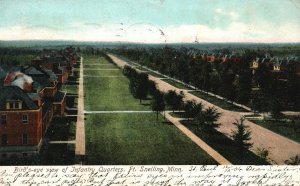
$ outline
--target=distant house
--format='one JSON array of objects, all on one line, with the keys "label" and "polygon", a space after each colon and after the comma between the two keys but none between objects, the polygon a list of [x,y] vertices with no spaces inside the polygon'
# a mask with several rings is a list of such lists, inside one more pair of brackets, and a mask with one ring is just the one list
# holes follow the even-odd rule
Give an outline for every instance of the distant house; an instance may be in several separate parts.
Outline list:
[{"label": "distant house", "polygon": [[229,57],[229,61],[233,63],[240,63],[241,59],[240,61],[240,58],[235,55],[230,55]]},{"label": "distant house", "polygon": [[207,61],[207,57],[208,57],[207,53],[203,53],[201,56],[202,61]]},{"label": "distant house", "polygon": [[222,64],[227,63],[229,62],[229,58],[228,55],[223,55],[221,59],[221,63],[224,63]]},{"label": "distant house", "polygon": [[207,55],[207,62],[211,62],[212,63],[216,61],[216,59],[215,54],[211,54]]},{"label": "distant house", "polygon": [[58,57],[59,56],[53,57],[47,56],[39,57],[39,56],[34,59],[31,62],[33,66],[39,67],[43,67],[48,69],[49,70],[53,71],[56,76],[59,83],[64,84],[68,79],[69,74],[71,74],[72,68],[69,64],[68,65],[67,59],[62,56]]},{"label": "distant house", "polygon": [[292,58],[282,58],[284,59],[275,58],[272,60],[273,66],[272,74],[274,78],[275,77],[279,79],[286,79],[288,75],[288,72],[294,73],[295,74],[299,76],[300,76],[300,62],[298,58],[294,57]]},{"label": "distant house", "polygon": [[272,63],[270,58],[257,58],[253,60],[250,64],[250,68],[252,69],[253,73],[254,74],[257,69],[262,66],[264,66],[270,69],[271,71],[273,68],[273,63]]}]

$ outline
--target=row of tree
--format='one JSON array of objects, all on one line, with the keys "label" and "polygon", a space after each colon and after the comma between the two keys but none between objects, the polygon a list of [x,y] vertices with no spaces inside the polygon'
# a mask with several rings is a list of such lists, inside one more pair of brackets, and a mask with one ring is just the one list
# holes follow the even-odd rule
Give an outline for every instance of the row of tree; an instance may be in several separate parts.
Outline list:
[{"label": "row of tree", "polygon": [[[158,90],[154,82],[149,80],[147,74],[138,72],[133,68],[129,66],[124,66],[123,71],[124,75],[130,79],[130,83],[129,88],[134,97],[141,100],[147,98],[148,92],[152,97],[152,101],[151,103],[152,109],[156,114],[158,119],[159,112],[163,112],[168,104],[173,111],[183,110],[183,116],[193,121],[199,131],[209,136],[214,134],[214,132],[220,125],[218,121],[221,115],[215,107],[209,107],[205,109],[201,103],[198,103],[194,100],[183,101],[184,95],[181,91],[178,95],[175,90],[169,90],[166,94]],[[242,119],[233,123],[237,129],[232,132],[232,138],[234,142],[237,146],[239,150],[242,160],[245,152],[253,145],[249,142],[251,133],[244,124]]]},{"label": "row of tree", "polygon": [[178,49],[167,47],[163,48],[155,48],[145,49],[143,48],[129,49],[124,48],[111,51],[148,67],[192,85],[202,90],[220,95],[229,100],[241,103],[251,107],[255,110],[260,111],[269,111],[286,109],[293,110],[300,110],[300,99],[296,99],[300,92],[300,79],[295,72],[295,68],[289,68],[287,72],[288,76],[287,81],[280,80],[273,76],[270,68],[263,65],[260,66],[253,75],[250,64],[257,56],[261,56],[261,54],[254,50],[245,50],[245,53],[240,57],[240,62],[238,63],[230,62],[223,64],[219,62],[211,63],[202,60],[189,55],[189,49],[183,48]]}]

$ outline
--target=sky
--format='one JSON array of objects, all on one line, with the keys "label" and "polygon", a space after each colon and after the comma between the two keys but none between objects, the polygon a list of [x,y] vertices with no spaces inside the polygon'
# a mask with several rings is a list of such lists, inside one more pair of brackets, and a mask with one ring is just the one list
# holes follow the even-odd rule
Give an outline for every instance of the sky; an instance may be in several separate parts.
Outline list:
[{"label": "sky", "polygon": [[300,0],[179,0],[21,0],[0,0],[0,40],[68,40],[83,41],[126,42],[159,43],[174,43],[183,42],[187,43],[200,42],[252,42],[267,43],[300,42]]}]

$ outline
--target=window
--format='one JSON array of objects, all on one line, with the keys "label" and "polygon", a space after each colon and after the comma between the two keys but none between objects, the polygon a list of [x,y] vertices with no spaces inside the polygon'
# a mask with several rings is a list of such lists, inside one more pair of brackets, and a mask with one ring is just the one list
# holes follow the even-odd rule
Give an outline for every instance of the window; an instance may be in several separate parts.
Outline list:
[{"label": "window", "polygon": [[25,145],[28,143],[28,135],[27,134],[23,134],[22,137],[22,144]]},{"label": "window", "polygon": [[29,115],[25,114],[23,115],[22,116],[22,123],[24,124],[28,124],[28,116]]},{"label": "window", "polygon": [[2,124],[6,124],[7,122],[7,115],[1,115],[0,122]]},{"label": "window", "polygon": [[1,144],[3,145],[7,145],[7,135],[5,134],[3,134],[1,140]]},{"label": "window", "polygon": [[21,109],[22,105],[22,102],[18,100],[12,100],[14,101],[11,100],[7,102],[7,107],[6,105],[7,109]]},{"label": "window", "polygon": [[7,158],[7,154],[2,154],[2,157],[3,159]]}]

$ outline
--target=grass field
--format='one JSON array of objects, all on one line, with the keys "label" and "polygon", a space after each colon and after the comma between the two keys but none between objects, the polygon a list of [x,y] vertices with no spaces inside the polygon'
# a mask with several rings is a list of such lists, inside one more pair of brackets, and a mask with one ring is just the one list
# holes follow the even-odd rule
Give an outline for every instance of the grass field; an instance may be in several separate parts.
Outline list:
[{"label": "grass field", "polygon": [[151,110],[149,105],[151,100],[143,100],[141,105],[139,102],[139,100],[135,99],[131,94],[128,87],[129,81],[127,78],[122,78],[114,77],[110,78],[102,77],[104,78],[94,77],[85,77],[84,80],[85,104],[85,109],[88,110],[146,110]]},{"label": "grass field", "polygon": [[[207,154],[183,134],[173,125],[167,122],[159,115],[159,123],[156,123],[156,113],[126,114],[125,113],[119,114],[113,114],[89,114],[85,116],[86,136],[87,164],[158,164],[162,165],[167,164],[216,164],[216,162]],[[129,81],[127,78],[111,77],[84,77],[85,106],[85,110],[100,110],[105,111],[122,110],[151,110],[150,99],[146,100],[141,105],[138,100],[133,98],[129,90]],[[118,75],[123,76],[121,70],[116,71],[96,71],[98,76],[103,76],[103,72],[108,76]],[[97,63],[97,59],[86,57],[84,63],[86,64],[93,63]],[[101,57],[99,63],[105,64]],[[88,74],[92,71],[84,71],[85,74]]]},{"label": "grass field", "polygon": [[151,75],[158,78],[163,78],[165,77],[161,75],[154,72],[149,71],[149,72],[146,73],[149,75]]},{"label": "grass field", "polygon": [[96,65],[101,64],[106,64],[104,65],[111,64],[115,65],[113,63],[109,63],[104,57],[99,57],[98,55],[96,56],[97,55],[91,56],[93,55],[89,55],[87,56],[83,56],[84,60],[83,65],[94,64],[98,64]]},{"label": "grass field", "polygon": [[85,64],[84,67],[85,68],[100,69],[107,69],[116,68],[116,65],[109,63],[107,64]]},{"label": "grass field", "polygon": [[92,70],[84,70],[84,75],[87,76],[120,76],[122,75],[122,71],[116,68],[116,70],[98,70],[100,69],[96,70],[98,69]]},{"label": "grass field", "polygon": [[295,120],[295,124],[290,121],[285,121],[267,120],[249,120],[252,121],[256,124],[257,124],[274,132],[286,137],[299,143],[300,143],[300,120]]},{"label": "grass field", "polygon": [[223,134],[217,131],[216,131],[212,134],[208,134],[204,132],[197,130],[196,126],[194,125],[192,120],[186,121],[188,120],[181,121],[182,125],[183,124],[203,140],[210,146],[220,153],[222,155],[228,160],[232,163],[238,165],[263,165],[270,164],[263,159],[255,155],[253,152],[249,151],[246,152],[244,157],[241,161],[240,157],[240,153],[238,149],[231,139],[227,137]]},{"label": "grass field", "polygon": [[[85,106],[85,110],[150,110],[149,103],[150,105],[150,100],[143,100],[141,105],[138,99],[134,99],[129,90],[129,81],[122,73],[121,69],[118,70],[108,70],[98,71],[84,70],[85,75],[91,76],[96,75],[96,77],[84,77]],[[124,76],[122,77],[100,77],[102,76]],[[98,61],[101,61],[101,64],[106,64],[102,62],[103,57]],[[115,69],[119,69],[116,66]]]},{"label": "grass field", "polygon": [[156,125],[156,115],[151,113],[146,114],[99,114],[87,115],[86,124],[86,143],[88,158],[88,164],[159,164],[217,164],[214,160],[184,135],[173,125],[167,122],[166,123],[161,115],[159,118],[159,123]]},{"label": "grass field", "polygon": [[63,85],[61,89],[62,91],[73,94],[78,94],[78,86],[74,85],[76,86],[72,85]]},{"label": "grass field", "polygon": [[185,118],[186,116],[185,112],[180,112],[174,111],[176,112],[172,112],[168,113],[173,117],[178,118]]},{"label": "grass field", "polygon": [[248,111],[242,108],[229,103],[224,100],[219,99],[215,97],[204,93],[199,91],[191,91],[190,93],[200,98],[205,100],[222,108],[227,110],[241,112],[248,112]]},{"label": "grass field", "polygon": [[180,89],[188,89],[188,90],[192,89],[182,84],[171,79],[165,79],[162,81],[164,81],[170,84],[171,85],[172,85]]}]

